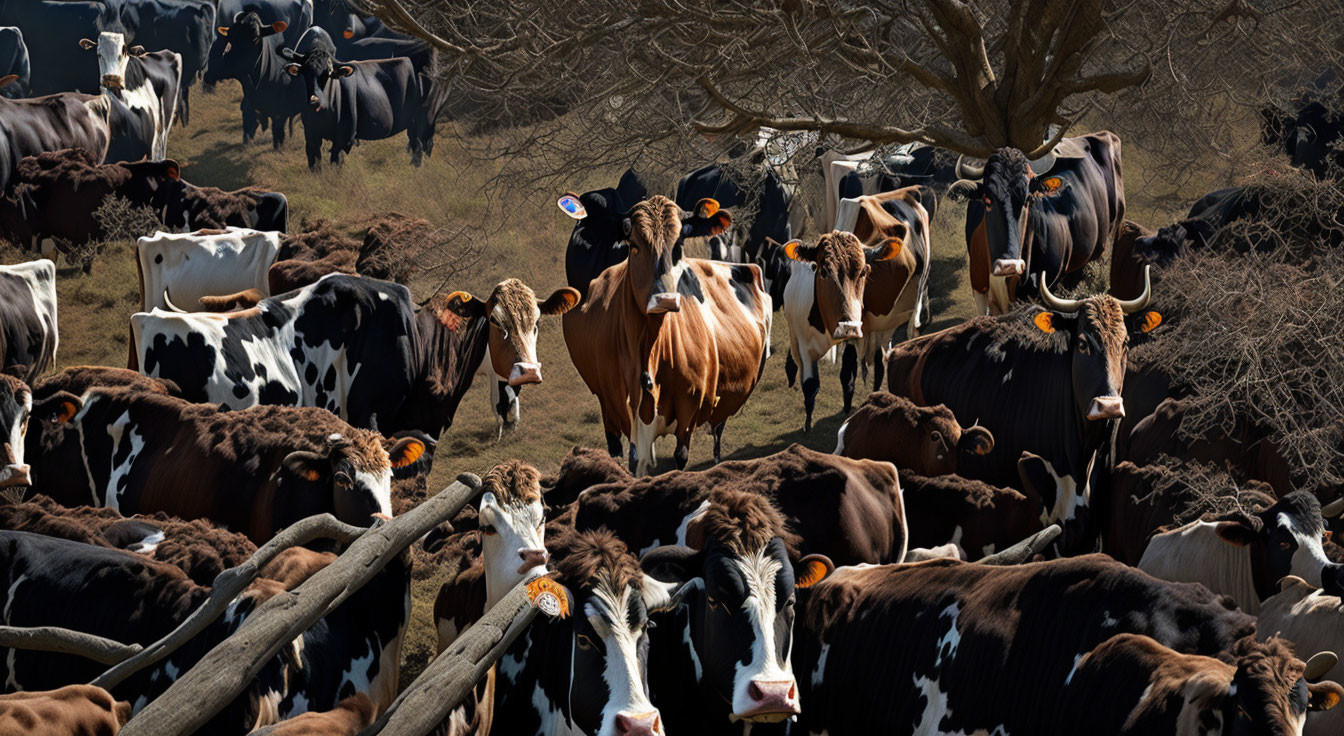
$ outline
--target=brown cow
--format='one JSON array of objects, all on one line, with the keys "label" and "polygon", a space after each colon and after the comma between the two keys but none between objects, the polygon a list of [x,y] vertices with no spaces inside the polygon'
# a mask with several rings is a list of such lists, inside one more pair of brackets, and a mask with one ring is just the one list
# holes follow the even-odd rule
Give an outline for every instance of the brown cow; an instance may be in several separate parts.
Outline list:
[{"label": "brown cow", "polygon": [[[865,247],[853,233],[834,231],[820,236],[815,246],[804,246],[796,240],[785,245],[784,252],[789,258],[805,265],[809,272],[805,273],[796,267],[785,288],[784,311],[789,327],[791,360],[800,366],[805,409],[804,432],[810,431],[816,395],[819,389],[818,361],[839,343],[863,338],[863,297],[872,265],[896,258],[904,248],[903,239],[890,236],[874,247]],[[853,394],[853,374],[846,369],[842,374],[845,411],[849,411]]]},{"label": "brown cow", "polygon": [[102,366],[73,366],[37,379],[32,386],[34,401],[40,401],[63,391],[78,396],[93,388],[127,388],[172,396],[178,395],[181,391],[175,384],[164,379],[150,378],[130,369]]},{"label": "brown cow", "polygon": [[253,288],[227,295],[211,296],[201,296],[198,301],[203,311],[221,313],[227,313],[245,310],[255,306],[266,297],[260,290]]},{"label": "brown cow", "polygon": [[957,546],[959,558],[973,561],[1010,547],[1043,528],[1041,501],[1035,494],[1024,494],[1012,488],[1003,488],[953,475],[926,477],[902,470],[899,475],[910,547],[930,549],[949,543]]},{"label": "brown cow", "polygon": [[374,705],[365,693],[357,693],[344,699],[333,710],[321,712],[309,712],[273,725],[264,727],[251,732],[250,736],[356,736],[374,721],[375,713]]},{"label": "brown cow", "polygon": [[55,690],[36,692],[22,692],[0,695],[0,734],[32,736],[115,736],[131,717],[131,703],[119,701],[102,688],[88,685],[70,685]]},{"label": "brown cow", "polygon": [[630,250],[628,259],[605,270],[590,283],[586,301],[563,318],[565,340],[574,363],[589,389],[598,396],[610,454],[620,457],[622,436],[629,440],[632,472],[645,475],[655,466],[654,439],[672,433],[678,442],[674,457],[678,469],[688,462],[690,437],[698,425],[709,424],[714,437],[715,461],[721,460],[721,440],[725,421],[739,411],[756,386],[768,350],[772,309],[759,267],[682,257],[681,239],[692,227],[691,218],[717,218],[725,229],[730,221],[713,200],[702,200],[694,215],[684,212],[666,197],[655,196],[632,207],[626,219]]},{"label": "brown cow", "polygon": [[270,266],[268,273],[268,283],[271,294],[281,294],[314,283],[323,276],[332,273],[356,274],[357,251],[339,250],[330,253],[319,259],[309,260],[294,258],[278,261]]},{"label": "brown cow", "polygon": [[839,429],[835,454],[853,458],[862,458],[892,462],[900,469],[926,476],[956,474],[958,456],[963,453],[983,455],[991,451],[994,445],[993,435],[985,428],[978,426],[963,428],[949,409],[941,404],[930,407],[917,406],[908,399],[885,392],[874,392]]}]

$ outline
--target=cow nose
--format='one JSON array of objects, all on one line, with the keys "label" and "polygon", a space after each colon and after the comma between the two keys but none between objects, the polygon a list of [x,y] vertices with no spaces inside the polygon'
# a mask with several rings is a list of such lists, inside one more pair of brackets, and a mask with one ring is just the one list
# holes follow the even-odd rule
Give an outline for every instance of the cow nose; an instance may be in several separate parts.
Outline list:
[{"label": "cow nose", "polygon": [[637,714],[618,713],[616,717],[616,733],[620,736],[660,736],[664,733],[659,712],[655,710],[649,713]]},{"label": "cow nose", "polygon": [[522,563],[517,571],[520,575],[528,570],[537,567],[544,566],[548,559],[548,553],[545,549],[539,548],[525,548],[518,551]]},{"label": "cow nose", "polygon": [[1087,419],[1092,421],[1123,418],[1125,414],[1122,397],[1117,396],[1100,396],[1093,399],[1087,413]]},{"label": "cow nose", "polygon": [[861,322],[855,321],[843,321],[838,323],[836,328],[833,333],[833,337],[838,340],[844,340],[861,339],[863,335],[862,330]]},{"label": "cow nose", "polygon": [[1025,261],[1021,259],[997,259],[994,263],[993,275],[997,277],[1020,276],[1024,274],[1026,269]]},{"label": "cow nose", "polygon": [[777,721],[800,714],[796,681],[791,678],[787,680],[766,681],[762,680],[752,680],[748,689],[748,697],[751,704],[747,711],[738,715],[744,720]]},{"label": "cow nose", "polygon": [[8,464],[0,472],[0,488],[15,486],[27,486],[31,485],[30,474],[30,466],[26,464]]},{"label": "cow nose", "polygon": [[648,313],[653,314],[668,312],[679,312],[680,308],[681,294],[674,292],[669,293],[660,293],[656,294],[652,297]]},{"label": "cow nose", "polygon": [[518,362],[513,365],[508,382],[510,386],[519,386],[529,384],[541,383],[542,379],[539,363],[532,363]]},{"label": "cow nose", "polygon": [[121,76],[109,74],[102,77],[102,85],[114,91],[121,90],[123,85],[123,80]]},{"label": "cow nose", "polygon": [[322,107],[318,97],[316,95],[312,95],[309,99],[309,103],[316,111],[321,111]]}]

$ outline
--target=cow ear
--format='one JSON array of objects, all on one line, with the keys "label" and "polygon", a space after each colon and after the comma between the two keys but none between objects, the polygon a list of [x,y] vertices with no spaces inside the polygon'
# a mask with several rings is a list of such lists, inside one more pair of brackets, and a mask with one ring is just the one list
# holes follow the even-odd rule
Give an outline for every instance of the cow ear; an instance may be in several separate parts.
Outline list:
[{"label": "cow ear", "polygon": [[1162,322],[1162,315],[1156,311],[1148,311],[1144,316],[1141,324],[1139,328],[1141,332],[1146,333],[1150,332],[1158,327]]},{"label": "cow ear", "polygon": [[867,263],[874,263],[889,260],[899,255],[903,246],[903,242],[900,238],[894,237],[889,237],[878,245],[871,248],[865,249],[865,258]]},{"label": "cow ear", "polygon": [[91,50],[97,46],[96,42],[90,39],[86,38],[81,38],[78,43],[82,49],[87,50]]},{"label": "cow ear", "polygon": [[31,416],[40,419],[49,419],[59,424],[64,424],[72,420],[83,406],[83,402],[80,397],[66,391],[59,391],[33,404]]},{"label": "cow ear", "polygon": [[823,580],[835,570],[834,564],[826,555],[812,554],[802,558],[795,567],[796,588],[803,589],[810,588]]},{"label": "cow ear", "polygon": [[6,87],[18,81],[19,76],[15,74],[8,74],[0,77],[0,88]]},{"label": "cow ear", "polygon": [[698,201],[693,211],[698,218],[707,218],[716,214],[720,209],[720,205],[717,200],[710,198],[704,198]]},{"label": "cow ear", "polygon": [[456,291],[448,295],[444,301],[443,311],[440,315],[440,321],[454,330],[456,325],[450,324],[444,318],[444,314],[450,314],[461,319],[470,320],[482,318],[486,315],[486,304],[465,291]]},{"label": "cow ear", "polygon": [[347,77],[352,75],[355,70],[353,66],[347,65],[341,65],[334,70],[333,75],[335,77]]},{"label": "cow ear", "polygon": [[1051,334],[1055,332],[1054,319],[1053,313],[1044,311],[1037,314],[1033,319],[1033,323],[1042,333]]},{"label": "cow ear", "polygon": [[147,52],[144,46],[137,45],[130,47],[129,52],[128,52],[131,56],[140,57],[147,55]]},{"label": "cow ear", "polygon": [[707,200],[703,200],[697,207],[697,211],[693,217],[683,222],[682,233],[682,238],[689,238],[710,237],[719,235],[731,228],[732,220],[731,214],[727,211],[716,208],[718,203],[713,200],[706,201],[713,202],[713,214],[705,216],[698,215],[701,209],[711,209],[703,203]]},{"label": "cow ear", "polygon": [[977,455],[986,455],[992,451],[995,443],[993,435],[987,428],[976,425],[963,430],[958,446],[965,451]]},{"label": "cow ear", "polygon": [[1030,186],[1031,191],[1047,196],[1054,196],[1070,186],[1062,177],[1056,176],[1032,178]]},{"label": "cow ear", "polygon": [[287,28],[289,24],[285,21],[282,20],[274,22],[271,26],[271,33],[283,33]]},{"label": "cow ear", "polygon": [[327,457],[310,451],[295,451],[288,454],[282,461],[282,468],[298,477],[311,482],[317,482],[325,479],[331,475],[331,463]]},{"label": "cow ear", "polygon": [[568,216],[577,220],[583,220],[587,215],[586,210],[580,201],[579,195],[572,192],[567,192],[560,197],[557,201],[558,207]]},{"label": "cow ear", "polygon": [[1323,711],[1328,710],[1336,706],[1344,694],[1344,688],[1332,681],[1308,684],[1309,702],[1309,711]]},{"label": "cow ear", "polygon": [[432,459],[433,442],[428,436],[420,432],[414,432],[398,437],[388,452],[390,462],[394,477],[399,478],[408,477],[415,474],[416,470],[423,465],[427,455]]},{"label": "cow ear", "polygon": [[980,182],[964,179],[955,181],[949,188],[947,195],[954,200],[970,200],[979,199],[982,195],[982,186]]},{"label": "cow ear", "polygon": [[816,259],[817,248],[804,246],[800,240],[794,239],[786,243],[783,247],[783,252],[789,259],[802,262],[812,262]]},{"label": "cow ear", "polygon": [[180,165],[174,160],[170,159],[166,159],[161,162],[163,169],[164,176],[175,181],[180,180]]},{"label": "cow ear", "polygon": [[648,614],[655,614],[673,610],[679,607],[689,592],[698,587],[703,582],[696,578],[684,583],[661,581],[646,573],[643,577],[642,596]]},{"label": "cow ear", "polygon": [[577,306],[580,300],[580,293],[572,287],[564,287],[557,290],[540,305],[540,312],[545,315],[560,315],[565,313]]},{"label": "cow ear", "polygon": [[1226,521],[1215,524],[1215,534],[1225,542],[1235,547],[1246,547],[1256,540],[1257,534],[1254,529],[1238,521]]},{"label": "cow ear", "polygon": [[345,39],[352,39],[354,35],[354,31],[350,29],[345,29],[342,34]]},{"label": "cow ear", "polygon": [[228,37],[228,27],[224,26],[218,26],[216,30],[219,36],[224,37]]},{"label": "cow ear", "polygon": [[301,67],[297,64],[292,63],[285,66],[285,71],[291,76],[296,76],[299,74]]},{"label": "cow ear", "polygon": [[533,579],[525,584],[525,588],[529,602],[540,611],[552,619],[563,619],[568,617],[573,607],[573,595],[567,588],[554,579],[554,575],[550,574]]}]

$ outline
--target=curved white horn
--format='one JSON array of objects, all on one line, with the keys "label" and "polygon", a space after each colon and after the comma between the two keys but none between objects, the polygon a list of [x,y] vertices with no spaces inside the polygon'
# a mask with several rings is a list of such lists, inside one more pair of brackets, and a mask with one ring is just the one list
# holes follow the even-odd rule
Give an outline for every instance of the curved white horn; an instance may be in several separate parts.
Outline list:
[{"label": "curved white horn", "polygon": [[982,178],[984,173],[984,165],[977,167],[971,164],[965,163],[965,155],[959,155],[956,167],[956,171],[959,178],[973,180],[977,180]]},{"label": "curved white horn", "polygon": [[1065,314],[1069,314],[1076,313],[1080,307],[1080,301],[1076,300],[1058,298],[1051,294],[1046,283],[1046,273],[1039,274],[1040,282],[1040,294],[1043,301],[1048,309]]},{"label": "curved white horn", "polygon": [[163,293],[163,300],[169,311],[185,314],[189,312],[176,306],[169,297],[169,292],[166,286]]},{"label": "curved white horn", "polygon": [[1332,518],[1337,516],[1344,512],[1344,497],[1340,498],[1322,507],[1321,513],[1324,518]]},{"label": "curved white horn", "polygon": [[1151,300],[1151,265],[1144,265],[1144,290],[1140,296],[1132,300],[1123,300],[1119,301],[1120,306],[1124,314],[1129,315],[1137,312],[1146,308]]}]

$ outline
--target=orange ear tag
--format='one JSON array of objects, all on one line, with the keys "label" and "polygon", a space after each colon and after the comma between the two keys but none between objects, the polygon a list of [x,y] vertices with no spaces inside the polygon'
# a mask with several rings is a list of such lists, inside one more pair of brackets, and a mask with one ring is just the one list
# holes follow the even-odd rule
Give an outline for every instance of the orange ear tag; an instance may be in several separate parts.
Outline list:
[{"label": "orange ear tag", "polygon": [[525,587],[529,601],[543,613],[553,619],[562,619],[567,618],[569,614],[568,595],[562,586],[550,577],[543,576],[528,582]]}]

